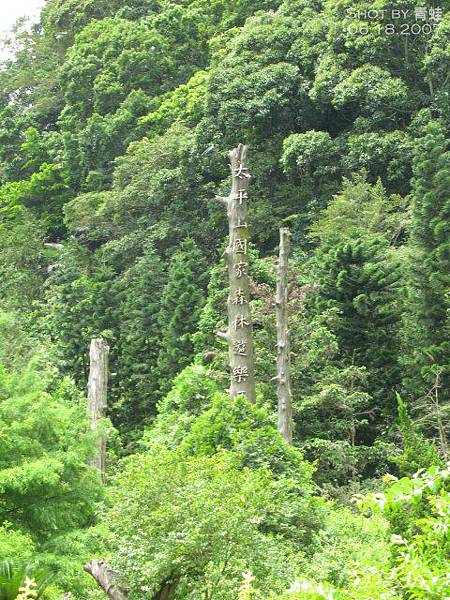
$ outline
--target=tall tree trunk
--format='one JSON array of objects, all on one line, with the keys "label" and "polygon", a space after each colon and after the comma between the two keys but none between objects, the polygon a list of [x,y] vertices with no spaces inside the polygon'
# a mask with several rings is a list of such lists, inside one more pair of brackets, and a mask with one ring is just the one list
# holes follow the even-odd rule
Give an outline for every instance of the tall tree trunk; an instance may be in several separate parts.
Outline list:
[{"label": "tall tree trunk", "polygon": [[[88,412],[90,416],[92,429],[96,431],[98,420],[106,416],[107,404],[108,368],[108,361],[109,347],[103,339],[99,338],[91,339],[90,352],[90,368],[88,384]],[[103,482],[105,478],[106,446],[106,437],[101,434],[98,438],[96,455],[92,462],[99,470]]]},{"label": "tall tree trunk", "polygon": [[241,144],[229,153],[232,179],[232,186],[230,194],[227,198],[218,198],[226,205],[229,224],[229,244],[224,254],[228,266],[229,282],[228,311],[228,332],[218,332],[219,336],[224,338],[228,341],[229,349],[229,363],[231,380],[230,391],[230,397],[244,396],[253,403],[256,401],[251,313],[249,304],[250,298],[248,269],[249,267],[247,213],[248,188],[251,178],[246,165],[247,147]]},{"label": "tall tree trunk", "polygon": [[293,416],[292,403],[292,394],[290,378],[290,353],[288,315],[288,276],[290,241],[290,231],[286,228],[280,228],[279,258],[277,270],[277,284],[275,304],[276,308],[277,352],[277,371],[278,425],[279,431],[282,436],[288,443],[292,443]]}]

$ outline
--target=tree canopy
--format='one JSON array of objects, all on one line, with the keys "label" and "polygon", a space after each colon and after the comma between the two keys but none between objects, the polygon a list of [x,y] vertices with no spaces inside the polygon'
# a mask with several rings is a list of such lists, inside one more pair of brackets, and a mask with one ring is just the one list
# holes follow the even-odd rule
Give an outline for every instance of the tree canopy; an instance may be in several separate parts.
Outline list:
[{"label": "tree canopy", "polygon": [[[99,600],[105,594],[82,567],[88,560],[104,560],[113,581],[130,600],[435,600],[450,597],[447,530],[450,411],[450,271],[449,128],[450,7],[428,1],[322,0],[47,0],[36,23],[21,21],[3,35],[0,86],[0,599]],[[229,194],[228,151],[242,142],[248,146],[248,220],[249,296],[231,299],[225,264],[229,216],[217,200]],[[293,413],[293,444],[286,443],[277,430],[275,289],[280,226],[291,231],[287,304]],[[228,396],[227,301],[247,303],[252,313],[257,403]],[[86,411],[90,339],[103,338],[109,347],[108,417],[93,426]],[[106,481],[103,485],[92,462],[99,436],[107,439]]]}]

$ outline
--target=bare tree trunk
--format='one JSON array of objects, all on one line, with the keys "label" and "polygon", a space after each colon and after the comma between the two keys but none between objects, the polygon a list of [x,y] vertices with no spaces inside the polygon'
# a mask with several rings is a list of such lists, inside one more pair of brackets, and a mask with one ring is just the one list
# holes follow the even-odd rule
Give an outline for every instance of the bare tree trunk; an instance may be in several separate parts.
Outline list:
[{"label": "bare tree trunk", "polygon": [[108,598],[112,600],[128,600],[128,595],[127,591],[121,589],[116,583],[117,575],[110,569],[105,561],[92,559],[89,563],[84,565],[84,570],[92,576],[100,587],[104,590]]},{"label": "bare tree trunk", "polygon": [[218,332],[219,336],[224,338],[228,341],[229,349],[229,363],[231,379],[230,392],[231,399],[244,395],[251,403],[256,401],[251,313],[249,303],[250,299],[248,269],[249,265],[248,250],[247,204],[248,196],[247,190],[251,178],[246,165],[247,146],[241,145],[229,152],[232,180],[232,186],[230,194],[227,198],[218,198],[226,205],[229,224],[229,244],[224,254],[228,266],[229,282],[228,313],[228,332]]},{"label": "bare tree trunk", "polygon": [[[90,352],[90,368],[88,384],[88,410],[91,420],[91,428],[96,431],[98,420],[106,416],[107,404],[108,368],[108,359],[109,347],[103,339],[99,338],[91,339]],[[99,435],[98,442],[98,451],[92,463],[99,469],[103,482],[105,477],[106,445],[106,439],[104,435]]]},{"label": "bare tree trunk", "polygon": [[288,318],[288,274],[290,243],[290,231],[286,228],[280,228],[279,258],[277,272],[277,284],[275,304],[276,308],[277,352],[277,370],[278,424],[279,431],[282,436],[288,443],[292,443],[292,439],[293,419],[291,382],[290,381],[290,352]]}]

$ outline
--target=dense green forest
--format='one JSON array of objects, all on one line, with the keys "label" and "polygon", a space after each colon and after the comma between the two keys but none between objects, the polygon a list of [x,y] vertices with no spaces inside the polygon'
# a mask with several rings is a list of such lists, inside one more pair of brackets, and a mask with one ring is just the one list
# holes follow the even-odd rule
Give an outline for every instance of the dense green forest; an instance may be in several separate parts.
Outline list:
[{"label": "dense green forest", "polygon": [[[0,76],[0,599],[93,600],[107,597],[83,565],[98,558],[112,579],[107,596],[115,600],[444,600],[450,599],[450,136],[450,3],[402,0],[47,0],[37,24],[20,21],[6,38]],[[228,278],[222,255],[228,239],[227,213],[215,197],[229,194],[228,152],[240,143],[248,145],[251,304],[255,355],[256,404],[243,396],[230,399],[226,342],[215,334],[227,323]],[[275,287],[280,226],[291,230],[288,306],[294,437],[290,445],[277,430]],[[90,341],[101,337],[109,346],[108,415],[92,427],[87,410]],[[100,438],[108,440],[104,482],[92,462]]]}]

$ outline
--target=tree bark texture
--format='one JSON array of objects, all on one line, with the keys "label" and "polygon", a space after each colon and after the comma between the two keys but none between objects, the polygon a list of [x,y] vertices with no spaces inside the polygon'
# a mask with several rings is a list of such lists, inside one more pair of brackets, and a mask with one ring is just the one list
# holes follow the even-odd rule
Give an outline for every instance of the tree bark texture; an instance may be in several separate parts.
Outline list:
[{"label": "tree bark texture", "polygon": [[249,276],[249,256],[248,251],[249,240],[247,220],[247,214],[248,188],[251,178],[246,165],[247,147],[241,144],[229,153],[232,182],[232,188],[229,196],[225,198],[219,198],[226,206],[229,225],[229,244],[224,254],[227,263],[229,279],[228,314],[228,330],[224,333],[219,331],[218,335],[228,340],[229,350],[229,362],[231,383],[230,388],[230,396],[232,400],[239,396],[244,396],[253,403],[256,401],[254,365],[254,355],[252,333],[252,323],[250,307]]},{"label": "tree bark texture", "polygon": [[[128,600],[128,591],[120,587],[117,583],[117,573],[111,570],[106,561],[93,559],[90,562],[84,565],[84,570],[91,575],[111,600]],[[179,582],[179,578],[175,578],[169,582],[164,582],[159,589],[151,598],[151,600],[170,600],[175,592]]]},{"label": "tree bark texture", "polygon": [[278,425],[279,432],[288,443],[292,443],[293,417],[291,384],[290,377],[290,352],[288,316],[288,277],[290,242],[290,231],[286,228],[280,228],[280,234],[279,257],[277,271],[277,282],[275,303],[276,309],[277,351],[277,371]]},{"label": "tree bark texture", "polygon": [[100,587],[104,590],[108,598],[112,600],[128,600],[128,595],[127,591],[121,589],[116,583],[117,575],[110,569],[105,561],[92,559],[89,563],[84,565],[84,570],[92,576]]},{"label": "tree bark texture", "polygon": [[[90,368],[88,384],[88,411],[91,421],[91,426],[92,430],[97,430],[98,421],[106,416],[107,406],[108,364],[109,347],[103,339],[99,338],[91,339],[90,352]],[[103,435],[99,435],[97,445],[97,452],[92,462],[99,470],[103,481],[105,477],[106,447],[106,437]]]}]

